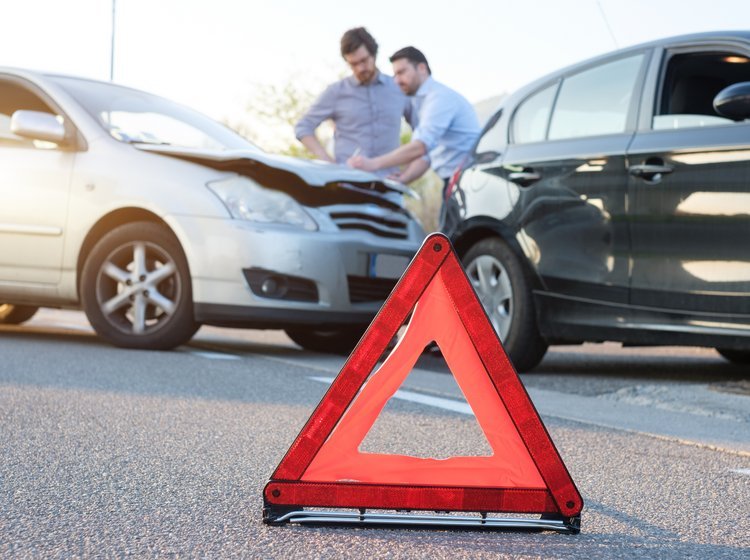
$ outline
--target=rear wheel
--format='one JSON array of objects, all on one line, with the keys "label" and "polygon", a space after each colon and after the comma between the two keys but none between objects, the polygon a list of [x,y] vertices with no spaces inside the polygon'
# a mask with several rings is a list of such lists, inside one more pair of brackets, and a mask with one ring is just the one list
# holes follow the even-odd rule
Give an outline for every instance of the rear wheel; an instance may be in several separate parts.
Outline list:
[{"label": "rear wheel", "polygon": [[367,326],[362,326],[356,325],[346,329],[315,329],[300,327],[285,329],[286,334],[297,344],[305,349],[320,352],[347,355],[352,351],[366,330]]},{"label": "rear wheel", "polygon": [[0,304],[0,324],[11,324],[13,325],[20,324],[32,318],[38,310],[38,307],[21,305],[7,304]]},{"label": "rear wheel", "polygon": [[537,366],[546,352],[548,345],[541,337],[537,328],[533,301],[529,283],[520,262],[512,251],[502,240],[495,238],[487,238],[474,245],[466,254],[463,259],[467,274],[493,326],[503,343],[504,347],[516,369],[520,371],[527,371]]},{"label": "rear wheel", "polygon": [[83,269],[81,292],[84,309],[91,324],[100,336],[116,346],[131,348],[164,350],[173,348],[188,341],[200,325],[194,322],[191,283],[187,262],[179,242],[169,230],[155,223],[137,222],[118,227],[103,237],[94,247],[87,259]]},{"label": "rear wheel", "polygon": [[716,348],[717,352],[723,357],[729,361],[736,364],[742,365],[746,365],[750,364],[750,351]]}]

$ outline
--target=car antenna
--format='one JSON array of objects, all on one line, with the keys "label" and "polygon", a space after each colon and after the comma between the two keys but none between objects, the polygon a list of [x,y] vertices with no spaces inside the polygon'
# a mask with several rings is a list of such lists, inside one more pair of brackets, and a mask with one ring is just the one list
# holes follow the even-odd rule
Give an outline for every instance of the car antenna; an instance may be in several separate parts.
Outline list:
[{"label": "car antenna", "polygon": [[619,49],[619,45],[617,40],[609,23],[603,8],[601,4],[600,0],[597,0],[596,3],[598,7],[603,20],[608,31],[615,45],[615,49]]}]

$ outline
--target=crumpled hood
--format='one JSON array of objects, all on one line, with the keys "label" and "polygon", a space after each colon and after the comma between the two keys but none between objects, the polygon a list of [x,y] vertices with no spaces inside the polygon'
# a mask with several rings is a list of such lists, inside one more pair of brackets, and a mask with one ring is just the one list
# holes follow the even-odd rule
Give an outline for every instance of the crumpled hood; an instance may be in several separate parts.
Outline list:
[{"label": "crumpled hood", "polygon": [[366,183],[378,183],[386,190],[416,197],[416,193],[407,187],[396,181],[382,178],[372,173],[351,168],[347,166],[319,161],[302,159],[250,150],[217,150],[188,148],[165,145],[157,145],[142,143],[136,143],[132,145],[139,150],[161,154],[197,162],[213,163],[217,164],[243,160],[252,161],[293,174],[309,185],[315,187],[323,187],[333,182]]}]

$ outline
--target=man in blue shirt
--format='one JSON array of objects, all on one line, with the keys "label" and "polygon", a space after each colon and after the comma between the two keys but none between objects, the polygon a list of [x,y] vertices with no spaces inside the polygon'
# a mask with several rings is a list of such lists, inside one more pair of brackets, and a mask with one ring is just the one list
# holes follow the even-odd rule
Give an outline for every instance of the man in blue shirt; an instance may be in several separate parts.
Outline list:
[{"label": "man in blue shirt", "polygon": [[414,47],[405,47],[389,58],[393,65],[395,81],[404,93],[411,97],[413,106],[412,125],[414,131],[410,142],[378,157],[368,157],[364,154],[351,157],[347,162],[353,167],[371,171],[386,169],[401,165],[407,165],[395,178],[406,184],[418,178],[431,166],[446,186],[454,170],[462,163],[473,147],[480,133],[480,126],[474,109],[464,97],[431,77],[431,70],[423,53]]},{"label": "man in blue shirt", "polygon": [[[347,30],[341,40],[341,54],[351,69],[353,75],[330,85],[318,98],[295,127],[295,134],[305,147],[319,159],[331,162],[345,163],[350,157],[360,154],[369,157],[379,156],[398,147],[400,143],[401,117],[408,114],[410,107],[409,100],[398,88],[391,77],[381,73],[376,66],[377,43],[364,27]],[[332,119],[335,125],[334,140],[334,157],[330,156],[315,134],[316,128],[326,119]],[[386,175],[398,169],[385,167],[378,174]]]}]

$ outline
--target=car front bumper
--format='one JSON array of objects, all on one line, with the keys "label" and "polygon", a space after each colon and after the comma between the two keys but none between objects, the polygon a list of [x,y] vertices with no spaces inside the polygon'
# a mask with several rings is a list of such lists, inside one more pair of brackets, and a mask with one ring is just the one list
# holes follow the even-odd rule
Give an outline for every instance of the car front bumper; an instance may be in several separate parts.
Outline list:
[{"label": "car front bumper", "polygon": [[[422,242],[421,231],[416,225],[409,233],[409,239],[384,239],[364,231],[308,231],[277,226],[265,226],[238,220],[182,217],[170,221],[184,248],[191,272],[196,321],[208,324],[262,328],[282,328],[294,325],[340,325],[368,323],[379,309],[389,290],[388,286],[395,283]],[[257,286],[251,287],[247,270],[260,270],[279,278],[314,286],[314,290],[308,290],[307,302],[289,294],[264,297]],[[353,282],[373,282],[378,286],[371,301],[360,291],[352,293]]]}]

